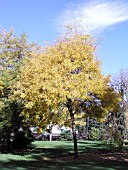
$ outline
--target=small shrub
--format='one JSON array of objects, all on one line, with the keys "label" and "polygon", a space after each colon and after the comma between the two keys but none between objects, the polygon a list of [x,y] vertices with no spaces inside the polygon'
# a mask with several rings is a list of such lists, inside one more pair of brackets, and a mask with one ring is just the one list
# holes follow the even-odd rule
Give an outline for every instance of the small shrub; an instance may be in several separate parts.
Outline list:
[{"label": "small shrub", "polygon": [[101,138],[101,134],[99,129],[94,127],[92,127],[89,132],[89,139],[94,140],[100,140]]},{"label": "small shrub", "polygon": [[61,140],[69,141],[73,139],[72,133],[69,129],[68,131],[65,131],[61,133],[60,141]]},{"label": "small shrub", "polygon": [[19,131],[15,136],[13,141],[12,144],[12,148],[19,149],[23,149],[27,148],[27,147],[33,140],[33,138],[30,132],[29,134],[26,133],[25,135],[25,132],[21,131]]}]

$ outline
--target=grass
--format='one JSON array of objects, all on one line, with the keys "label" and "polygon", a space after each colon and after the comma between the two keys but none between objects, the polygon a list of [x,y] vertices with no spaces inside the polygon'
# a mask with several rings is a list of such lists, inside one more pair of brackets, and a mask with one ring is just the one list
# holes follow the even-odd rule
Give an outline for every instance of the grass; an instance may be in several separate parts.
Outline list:
[{"label": "grass", "polygon": [[83,169],[92,170],[98,170],[102,169],[107,170],[126,170],[128,166],[128,163],[126,159],[128,155],[128,148],[126,148],[122,151],[115,149],[111,151],[107,148],[107,146],[97,141],[78,141],[79,156],[79,160],[74,160],[73,157],[73,143],[70,141],[36,141],[31,145],[33,145],[33,149],[22,150],[22,152],[18,150],[13,151],[10,153],[1,153],[0,156],[0,170],[9,170],[13,169],[18,170],[85,170]]}]

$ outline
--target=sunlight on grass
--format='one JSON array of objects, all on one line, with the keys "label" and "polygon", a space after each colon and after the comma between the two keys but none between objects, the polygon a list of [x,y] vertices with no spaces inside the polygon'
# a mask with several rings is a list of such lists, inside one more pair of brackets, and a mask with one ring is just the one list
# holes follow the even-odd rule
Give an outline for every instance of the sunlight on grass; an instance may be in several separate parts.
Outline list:
[{"label": "sunlight on grass", "polygon": [[[99,169],[108,170],[127,170],[127,166],[128,162],[122,159],[122,161],[118,161],[118,159],[109,159],[109,154],[107,158],[106,156],[107,150],[105,145],[100,142],[96,141],[89,141],[83,140],[79,141],[78,140],[79,156],[78,160],[74,160],[73,157],[73,142],[71,141],[34,141],[32,144],[33,148],[28,150],[24,151],[21,152],[17,150],[12,152],[13,153],[1,153],[0,158],[0,170],[12,170],[10,169],[19,170],[37,170],[35,169],[42,170],[81,170],[85,169],[94,170],[101,170]],[[113,155],[114,157],[114,153],[110,153]],[[100,154],[100,149],[101,151],[101,156]],[[108,148],[108,152],[110,151]],[[101,159],[97,158],[101,157]]]}]

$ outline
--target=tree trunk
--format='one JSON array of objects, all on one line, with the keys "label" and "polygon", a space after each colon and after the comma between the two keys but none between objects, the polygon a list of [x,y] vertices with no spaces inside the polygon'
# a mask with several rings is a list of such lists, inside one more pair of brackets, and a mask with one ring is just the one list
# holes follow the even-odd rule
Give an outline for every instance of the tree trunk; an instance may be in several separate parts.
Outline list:
[{"label": "tree trunk", "polygon": [[6,142],[7,146],[7,150],[10,151],[11,149],[11,143],[10,134],[8,134],[7,137],[7,141]]},{"label": "tree trunk", "polygon": [[74,141],[74,159],[77,159],[78,157],[78,152],[77,141],[76,130],[75,125],[74,114],[72,108],[72,100],[68,98],[67,99],[67,106],[70,114],[72,125],[73,141]]},{"label": "tree trunk", "polygon": [[9,152],[12,148],[11,147],[11,138],[12,126],[8,127],[7,135],[6,138],[7,136],[6,141],[7,149]]},{"label": "tree trunk", "polygon": [[52,141],[52,133],[50,133],[49,140]]},{"label": "tree trunk", "polygon": [[87,117],[86,120],[86,138],[89,139],[89,117]]},{"label": "tree trunk", "polygon": [[77,159],[78,157],[78,153],[77,140],[76,131],[74,118],[74,114],[70,114],[72,123],[72,131],[73,135],[74,147],[74,159]]}]

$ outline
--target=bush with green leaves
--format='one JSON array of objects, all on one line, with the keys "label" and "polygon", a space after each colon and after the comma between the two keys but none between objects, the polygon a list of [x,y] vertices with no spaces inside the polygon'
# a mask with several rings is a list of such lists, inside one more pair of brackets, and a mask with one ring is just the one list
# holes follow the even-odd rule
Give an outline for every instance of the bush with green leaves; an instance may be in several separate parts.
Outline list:
[{"label": "bush with green leaves", "polygon": [[23,149],[27,148],[30,144],[30,143],[34,141],[34,139],[30,131],[27,132],[27,133],[23,131],[19,131],[14,138],[14,140],[12,142],[12,148],[17,149]]},{"label": "bush with green leaves", "polygon": [[67,131],[63,131],[61,134],[60,140],[64,140],[69,141],[73,139],[73,136],[71,131],[69,130]]},{"label": "bush with green leaves", "polygon": [[101,135],[100,130],[99,128],[91,127],[91,129],[89,131],[89,139],[92,140],[100,140],[101,139]]}]

